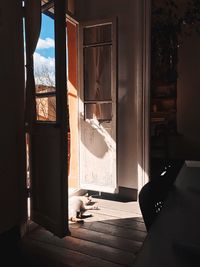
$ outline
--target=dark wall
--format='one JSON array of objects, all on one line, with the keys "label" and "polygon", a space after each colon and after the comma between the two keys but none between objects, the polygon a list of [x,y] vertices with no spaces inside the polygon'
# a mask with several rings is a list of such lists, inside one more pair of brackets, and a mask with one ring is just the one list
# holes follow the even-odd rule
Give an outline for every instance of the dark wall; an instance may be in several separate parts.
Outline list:
[{"label": "dark wall", "polygon": [[177,96],[178,94],[177,103],[177,114],[178,132],[182,134],[181,141],[181,145],[179,145],[179,149],[178,153],[186,159],[200,159],[200,121],[199,117],[200,111],[200,54],[199,50],[200,44],[200,36],[194,33],[190,37],[186,37],[183,39],[179,48],[178,59],[179,57],[178,66],[178,81]]},{"label": "dark wall", "polygon": [[11,228],[15,225],[18,224],[22,217],[21,200],[20,188],[22,187],[24,176],[24,157],[23,153],[24,139],[23,131],[24,127],[24,75],[23,48],[22,23],[22,10],[20,5],[20,1],[16,0],[10,1],[1,1],[0,12],[0,34],[1,38],[0,45],[0,91],[1,99],[0,112],[1,116],[0,145],[0,209],[1,213],[0,228],[0,233],[1,233]]}]

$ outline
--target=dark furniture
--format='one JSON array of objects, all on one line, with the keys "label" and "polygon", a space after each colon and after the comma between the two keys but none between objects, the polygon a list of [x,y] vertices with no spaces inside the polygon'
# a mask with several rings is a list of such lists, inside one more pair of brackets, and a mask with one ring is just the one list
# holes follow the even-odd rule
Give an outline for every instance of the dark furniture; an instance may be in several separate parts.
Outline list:
[{"label": "dark furniture", "polygon": [[193,162],[185,162],[178,175],[165,200],[162,208],[149,229],[147,236],[133,266],[136,267],[151,267],[149,266],[158,267],[195,267],[200,266],[200,189],[200,162]]}]

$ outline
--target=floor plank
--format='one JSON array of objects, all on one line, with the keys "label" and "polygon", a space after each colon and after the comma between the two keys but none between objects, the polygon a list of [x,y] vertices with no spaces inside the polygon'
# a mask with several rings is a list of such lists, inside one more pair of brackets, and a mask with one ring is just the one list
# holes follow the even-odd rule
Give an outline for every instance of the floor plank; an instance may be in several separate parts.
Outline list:
[{"label": "floor plank", "polygon": [[130,267],[132,266],[146,236],[146,230],[139,207],[138,202],[121,202],[102,199],[98,199],[98,203],[99,209],[90,211],[93,216],[86,219],[85,220],[84,224],[76,223],[69,223],[71,235],[61,239],[56,237],[51,233],[40,227],[34,228],[34,230],[22,240],[21,251],[32,263],[31,267],[79,267],[77,266],[86,267],[94,266],[97,267],[114,267],[125,266]]},{"label": "floor plank", "polygon": [[94,222],[92,223],[84,223],[81,227],[89,230],[110,235],[124,238],[132,240],[137,240],[135,241],[143,242],[144,239],[146,235],[147,234],[141,231],[129,229],[125,227],[121,227],[114,225],[107,224],[100,222]]},{"label": "floor plank", "polygon": [[141,231],[146,232],[146,228],[144,223],[142,219],[142,222],[140,217],[134,218],[135,217],[125,218],[123,219],[103,214],[95,213],[91,212],[91,213],[93,216],[89,218],[88,217],[86,221],[87,223],[96,222],[100,222],[105,224],[106,227],[106,223],[107,224],[124,227],[124,228],[129,229],[133,229]]},{"label": "floor plank", "polygon": [[[86,255],[99,258],[106,261],[119,264],[124,264],[124,266],[131,266],[135,259],[135,257],[134,253],[125,251],[126,250],[122,250],[119,248],[114,248],[105,244],[101,244],[98,242],[98,238],[96,238],[95,243],[93,240],[93,242],[71,236],[66,237],[62,239],[58,238],[57,238],[51,234],[51,233],[41,229],[37,230],[36,231],[36,232],[29,235],[29,238],[35,240],[42,242],[42,243],[51,244],[57,247],[68,249],[74,251],[79,252]],[[123,260],[126,259],[126,261]]]},{"label": "floor plank", "polygon": [[132,215],[133,213],[141,215],[141,212],[137,201],[124,202],[109,200],[105,199],[93,198],[100,207],[103,207],[108,208],[112,210],[123,211],[125,211]]},{"label": "floor plank", "polygon": [[116,248],[134,253],[137,253],[140,248],[142,244],[142,242],[136,240],[132,240],[121,238],[115,236],[111,236],[106,234],[101,233],[92,231],[85,229],[82,228],[81,230],[80,228],[75,230],[73,229],[71,229],[71,235],[74,237],[81,239],[87,240],[101,244],[103,244],[110,247]]},{"label": "floor plank", "polygon": [[132,213],[127,211],[114,209],[102,206],[100,206],[99,209],[90,211],[94,214],[99,214],[111,216],[117,218],[128,218],[133,217],[137,220],[142,222],[144,220],[141,217],[141,215],[137,213],[132,212]]},{"label": "floor plank", "polygon": [[[106,261],[101,259],[97,257],[93,257],[79,252],[60,247],[56,247],[55,245],[45,243],[35,240],[27,239],[23,241],[22,253],[24,253],[28,262],[32,263],[32,265],[39,267],[79,267],[77,266],[86,267],[119,267],[123,265],[121,265]],[[31,265],[26,265],[29,266]]]}]

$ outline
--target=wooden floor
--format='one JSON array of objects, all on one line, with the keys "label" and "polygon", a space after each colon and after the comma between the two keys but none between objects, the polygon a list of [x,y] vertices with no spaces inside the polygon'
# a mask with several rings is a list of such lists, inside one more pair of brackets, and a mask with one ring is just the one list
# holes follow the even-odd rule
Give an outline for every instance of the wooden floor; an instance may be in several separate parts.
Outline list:
[{"label": "wooden floor", "polygon": [[106,267],[129,266],[133,266],[134,261],[146,235],[146,230],[140,211],[139,206],[137,202],[122,202],[102,199],[98,199],[98,209],[90,212],[94,215],[91,217],[86,219],[84,224],[71,223],[70,226],[71,236],[68,236],[62,239],[57,238],[49,232],[39,227],[36,228],[24,238],[21,244],[21,251],[26,262],[25,266],[60,267],[91,267]]}]

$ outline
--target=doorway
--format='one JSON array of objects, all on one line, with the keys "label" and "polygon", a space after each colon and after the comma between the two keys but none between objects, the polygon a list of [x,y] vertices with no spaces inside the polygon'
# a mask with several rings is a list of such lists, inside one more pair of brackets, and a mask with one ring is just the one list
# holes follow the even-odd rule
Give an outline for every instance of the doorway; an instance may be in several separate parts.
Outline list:
[{"label": "doorway", "polygon": [[[31,94],[31,106],[35,112],[31,113],[33,124],[29,135],[31,147],[28,148],[31,155],[31,178],[34,177],[31,182],[31,220],[45,227],[59,236],[63,236],[68,230],[66,225],[67,221],[66,208],[68,194],[65,190],[67,186],[67,165],[66,156],[69,160],[68,168],[69,180],[69,187],[73,192],[78,189],[93,190],[112,193],[117,192],[116,152],[116,52],[115,22],[110,21],[83,25],[82,30],[83,42],[78,50],[78,23],[67,18],[68,70],[65,70],[66,58],[65,60],[66,47],[62,45],[66,43],[65,21],[64,27],[58,27],[61,19],[59,15],[62,11],[59,5],[59,1],[55,1],[55,17],[52,21],[52,30],[55,30],[55,47],[53,40],[40,38],[38,43],[40,47],[34,47],[35,55],[40,59],[45,59],[38,54],[38,49],[44,49],[44,45],[52,46],[55,53],[55,61],[53,65],[54,70],[51,84],[41,84],[35,80],[36,86],[30,84],[33,80],[33,72],[29,76],[29,84],[34,90]],[[42,67],[39,79],[49,78],[49,73]],[[81,92],[77,91],[79,87],[78,75],[80,71],[82,76]],[[67,72],[68,74],[68,97],[65,82]],[[93,138],[93,144],[87,141],[88,136]],[[68,109],[68,128],[65,114]],[[87,133],[84,128],[85,124],[89,125]],[[93,180],[88,183],[87,177],[91,176]],[[32,58],[32,53],[27,53],[27,57]],[[83,63],[78,66],[78,57]],[[67,140],[70,153],[67,155]],[[38,28],[36,41],[39,36],[39,26]],[[44,60],[45,67],[50,65]],[[26,43],[30,46],[30,39]],[[62,72],[62,79],[58,77]],[[80,70],[82,64],[85,68]],[[94,84],[99,87],[92,88]],[[88,171],[92,170],[92,176]],[[81,57],[79,55],[81,48]],[[89,74],[91,74],[92,83]],[[92,151],[93,157],[90,157]],[[81,155],[79,161],[79,152]]]}]

